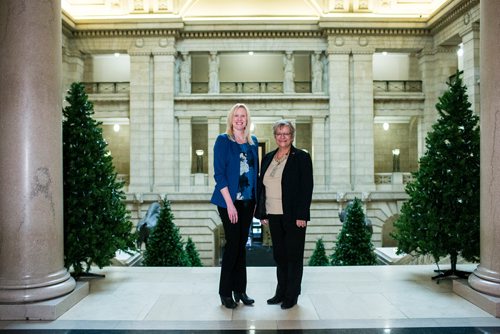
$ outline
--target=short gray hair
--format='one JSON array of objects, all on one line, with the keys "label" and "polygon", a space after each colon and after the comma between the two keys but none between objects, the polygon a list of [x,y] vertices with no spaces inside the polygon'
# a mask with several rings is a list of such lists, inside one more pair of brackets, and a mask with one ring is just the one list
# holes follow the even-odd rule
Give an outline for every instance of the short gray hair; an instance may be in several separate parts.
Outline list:
[{"label": "short gray hair", "polygon": [[289,128],[292,138],[296,137],[295,136],[295,128],[291,121],[289,120],[283,119],[279,119],[281,120],[276,121],[273,126],[273,134],[276,135],[277,131],[278,130],[286,126],[287,127]]}]

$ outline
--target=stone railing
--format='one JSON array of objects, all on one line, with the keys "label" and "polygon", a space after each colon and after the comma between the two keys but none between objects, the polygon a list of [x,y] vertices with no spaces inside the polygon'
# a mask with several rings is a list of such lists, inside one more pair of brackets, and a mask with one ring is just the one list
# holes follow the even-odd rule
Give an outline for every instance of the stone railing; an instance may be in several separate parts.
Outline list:
[{"label": "stone railing", "polygon": [[109,94],[126,93],[130,93],[130,82],[84,82],[85,90],[87,94]]},{"label": "stone railing", "polygon": [[397,172],[399,173],[375,173],[375,184],[378,185],[388,185],[401,184],[405,185],[413,180],[413,176],[412,173],[406,173],[408,172],[403,173]]},{"label": "stone railing", "polygon": [[[266,94],[283,93],[283,82],[220,82],[220,94]],[[191,92],[194,94],[208,94],[208,82],[195,82],[191,84]],[[295,87],[295,93],[311,93],[311,82],[301,82],[297,81],[294,83]]]},{"label": "stone railing", "polygon": [[396,93],[407,92],[422,92],[422,81],[412,80],[395,80],[391,81],[373,81],[373,86],[374,92],[392,92]]}]

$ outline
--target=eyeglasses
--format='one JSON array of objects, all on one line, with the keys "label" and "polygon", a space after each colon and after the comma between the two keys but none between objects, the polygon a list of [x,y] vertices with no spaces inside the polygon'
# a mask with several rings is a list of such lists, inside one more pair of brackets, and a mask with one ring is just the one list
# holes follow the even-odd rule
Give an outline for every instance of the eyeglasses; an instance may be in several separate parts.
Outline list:
[{"label": "eyeglasses", "polygon": [[275,133],[275,136],[278,137],[283,136],[287,137],[291,136],[291,133]]}]

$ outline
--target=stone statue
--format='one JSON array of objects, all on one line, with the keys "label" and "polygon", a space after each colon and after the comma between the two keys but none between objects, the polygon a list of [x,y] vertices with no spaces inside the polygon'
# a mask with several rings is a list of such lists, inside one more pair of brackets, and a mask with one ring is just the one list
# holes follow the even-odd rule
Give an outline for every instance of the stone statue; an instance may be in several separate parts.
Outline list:
[{"label": "stone statue", "polygon": [[209,93],[219,93],[220,88],[218,72],[219,72],[219,58],[216,52],[211,52],[209,58]]},{"label": "stone statue", "polygon": [[294,60],[293,56],[291,52],[286,52],[286,53],[283,59],[284,63],[284,73],[283,92],[286,93],[295,93],[294,84],[295,75],[294,70]]},{"label": "stone statue", "polygon": [[[342,224],[343,223],[344,223],[346,219],[346,215],[348,210],[352,207],[353,203],[352,201],[349,201],[344,209],[342,209],[342,211],[338,213],[339,218]],[[365,221],[364,221],[366,229],[370,234],[371,236],[373,233],[373,228],[371,220],[365,217]]]},{"label": "stone statue", "polygon": [[146,215],[139,221],[136,227],[137,239],[136,244],[138,249],[141,249],[143,243],[147,246],[147,240],[153,228],[156,226],[160,211],[160,204],[157,202],[153,202],[150,206],[147,211]]},{"label": "stone statue", "polygon": [[182,62],[180,66],[180,82],[181,88],[180,92],[183,93],[190,94],[191,92],[191,56],[187,53],[182,53]]},{"label": "stone statue", "polygon": [[312,77],[312,93],[322,93],[323,91],[322,83],[323,81],[323,63],[321,59],[321,53],[319,52],[315,52],[311,59]]}]

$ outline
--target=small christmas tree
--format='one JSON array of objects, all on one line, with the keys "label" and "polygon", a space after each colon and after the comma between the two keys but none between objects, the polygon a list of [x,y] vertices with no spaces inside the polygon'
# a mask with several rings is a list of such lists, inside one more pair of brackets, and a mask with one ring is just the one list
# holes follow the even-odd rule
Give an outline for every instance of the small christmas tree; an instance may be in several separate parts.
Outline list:
[{"label": "small christmas tree", "polygon": [[92,264],[96,265],[100,268],[110,264],[117,250],[127,251],[135,248],[131,222],[123,200],[126,196],[122,190],[123,183],[117,181],[116,174],[106,143],[102,136],[102,131],[99,127],[100,123],[93,119],[93,106],[87,96],[81,83],[73,83],[65,100],[70,104],[63,109],[63,177],[64,199],[64,264],[67,269],[73,268],[73,275],[77,277],[82,275],[84,271],[88,273]]},{"label": "small christmas tree", "polygon": [[459,72],[447,83],[449,88],[440,98],[436,106],[440,117],[428,134],[426,140],[426,154],[421,157],[419,170],[414,174],[414,180],[406,186],[406,191],[410,198],[402,206],[400,218],[396,221],[393,236],[398,242],[398,253],[417,254],[423,255],[431,254],[437,263],[441,257],[450,255],[451,269],[435,277],[439,278],[452,275],[466,278],[467,273],[457,270],[456,266],[458,254],[469,261],[477,261],[479,257],[479,217],[480,197],[479,193],[480,177],[480,146],[479,117],[473,113]]},{"label": "small christmas tree", "polygon": [[356,197],[351,205],[346,211],[346,219],[338,236],[336,246],[335,244],[334,252],[331,256],[331,264],[336,266],[353,265],[372,265],[376,263],[376,259],[373,245],[371,241],[371,234],[367,228],[365,222],[365,217],[360,200]]},{"label": "small christmas tree", "polygon": [[327,256],[322,238],[321,238],[317,240],[315,248],[312,255],[309,259],[308,265],[311,266],[328,266],[329,264],[329,260]]},{"label": "small christmas tree", "polygon": [[189,236],[185,247],[185,251],[188,258],[191,266],[196,267],[202,267],[203,265],[200,259],[198,251],[197,251],[195,243],[192,240]]},{"label": "small christmas tree", "polygon": [[154,228],[149,236],[144,255],[144,265],[149,266],[189,266],[190,264],[183,245],[178,227],[173,223],[174,217],[168,199],[165,197],[162,202],[162,205],[156,227]]}]

